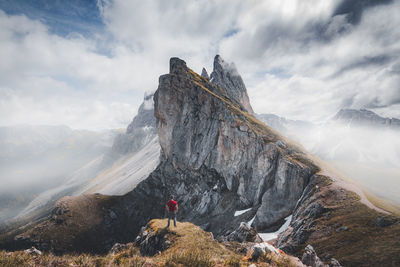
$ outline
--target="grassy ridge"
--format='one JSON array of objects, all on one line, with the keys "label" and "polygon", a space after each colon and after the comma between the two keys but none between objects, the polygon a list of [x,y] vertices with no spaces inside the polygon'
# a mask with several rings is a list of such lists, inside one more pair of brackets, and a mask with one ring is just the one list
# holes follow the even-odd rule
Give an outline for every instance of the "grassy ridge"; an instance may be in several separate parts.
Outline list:
[{"label": "grassy ridge", "polygon": [[51,253],[47,253],[37,256],[29,255],[22,251],[12,252],[0,251],[0,266],[8,267],[15,266],[96,266],[100,267],[107,266],[181,266],[203,267],[210,266],[248,266],[254,262],[258,266],[296,266],[294,258],[286,255],[266,253],[257,261],[252,261],[250,255],[241,254],[235,251],[231,250],[222,243],[215,241],[211,233],[204,231],[199,227],[187,222],[178,222],[177,227],[166,228],[167,220],[162,220],[152,220],[148,225],[154,233],[162,232],[167,233],[167,238],[171,243],[170,247],[161,253],[153,257],[143,257],[140,253],[139,248],[131,243],[126,247],[117,253],[109,253],[104,255],[82,254],[66,254],[61,256],[57,256]]}]

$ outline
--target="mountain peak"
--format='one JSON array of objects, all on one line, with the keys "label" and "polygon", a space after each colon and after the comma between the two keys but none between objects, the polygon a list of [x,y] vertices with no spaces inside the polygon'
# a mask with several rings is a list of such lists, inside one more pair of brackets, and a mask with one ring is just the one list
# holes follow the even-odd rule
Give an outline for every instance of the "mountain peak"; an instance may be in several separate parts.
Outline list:
[{"label": "mountain peak", "polygon": [[206,69],[203,67],[201,74],[201,76],[209,80],[210,78]]},{"label": "mountain peak", "polygon": [[229,97],[241,103],[244,107],[249,113],[254,114],[252,107],[251,107],[246,87],[241,77],[238,72],[234,63],[229,63],[223,60],[220,55],[216,55],[214,59],[213,70],[210,77],[210,81],[214,84],[225,89]]},{"label": "mountain peak", "polygon": [[170,74],[176,74],[181,72],[186,69],[187,69],[187,66],[185,61],[177,57],[172,57],[170,60]]},{"label": "mountain peak", "polygon": [[225,61],[220,55],[216,55],[214,59],[214,63],[213,64],[214,70],[212,71],[220,74],[225,73],[227,76],[228,74],[231,76],[240,76],[238,72],[234,63],[233,62],[231,63]]}]

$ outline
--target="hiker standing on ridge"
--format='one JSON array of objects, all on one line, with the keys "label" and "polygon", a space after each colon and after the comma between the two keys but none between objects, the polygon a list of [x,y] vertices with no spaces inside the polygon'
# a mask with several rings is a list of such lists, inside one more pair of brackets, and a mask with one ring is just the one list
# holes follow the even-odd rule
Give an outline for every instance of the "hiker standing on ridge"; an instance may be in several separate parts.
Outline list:
[{"label": "hiker standing on ridge", "polygon": [[168,223],[167,227],[171,226],[170,225],[170,220],[173,219],[174,221],[174,225],[176,228],[176,215],[178,211],[178,206],[177,202],[173,199],[175,197],[172,195],[171,194],[170,199],[166,204],[166,208],[168,216]]}]

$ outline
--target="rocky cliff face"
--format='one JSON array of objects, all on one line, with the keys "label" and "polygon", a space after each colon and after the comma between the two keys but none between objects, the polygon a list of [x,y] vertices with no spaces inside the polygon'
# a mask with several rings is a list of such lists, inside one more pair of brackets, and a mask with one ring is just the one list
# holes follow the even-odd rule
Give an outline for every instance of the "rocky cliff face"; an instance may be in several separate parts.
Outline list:
[{"label": "rocky cliff face", "polygon": [[[252,114],[254,113],[249,101],[249,98],[247,94],[247,90],[243,81],[236,68],[235,64],[226,62],[218,55],[214,58],[213,71],[210,76],[210,82],[215,85],[225,89],[226,94],[232,101],[236,101],[240,103],[244,107],[246,111]],[[203,76],[202,72],[202,76],[207,78],[207,76]]]},{"label": "rocky cliff face", "polygon": [[[221,82],[217,85],[191,71],[181,59],[173,58],[170,63],[170,73],[160,77],[160,83],[154,97],[159,139],[162,151],[161,162],[157,169],[127,197],[127,204],[139,225],[145,223],[150,218],[163,216],[163,205],[169,194],[174,194],[180,204],[180,219],[190,220],[219,235],[236,228],[241,220],[253,220],[253,225],[259,229],[267,229],[277,227],[290,214],[308,181],[317,168],[309,162],[302,159],[303,155],[300,151],[282,141],[280,136],[246,112],[241,99],[232,99],[233,94],[229,95],[232,84],[226,86]],[[227,73],[231,70],[222,69],[221,58],[216,56],[212,77],[220,73]],[[251,211],[235,218],[234,211],[251,207]],[[141,199],[149,206],[145,208],[135,207],[134,199]]]}]

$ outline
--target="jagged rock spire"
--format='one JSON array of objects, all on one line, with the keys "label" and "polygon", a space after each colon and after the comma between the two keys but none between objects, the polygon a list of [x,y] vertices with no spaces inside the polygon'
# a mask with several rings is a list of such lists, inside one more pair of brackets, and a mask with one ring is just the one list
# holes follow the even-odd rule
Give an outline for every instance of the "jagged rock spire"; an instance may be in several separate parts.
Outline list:
[{"label": "jagged rock spire", "polygon": [[201,74],[201,76],[207,79],[211,79],[210,78],[206,69],[203,67]]},{"label": "jagged rock spire", "polygon": [[224,61],[220,55],[216,55],[214,59],[214,67],[211,77],[210,81],[214,84],[219,86],[225,89],[229,97],[230,97],[243,105],[243,106],[248,112],[252,114],[254,113],[249,101],[249,98],[247,94],[247,90],[244,83],[235,66],[234,63],[229,63]]}]

